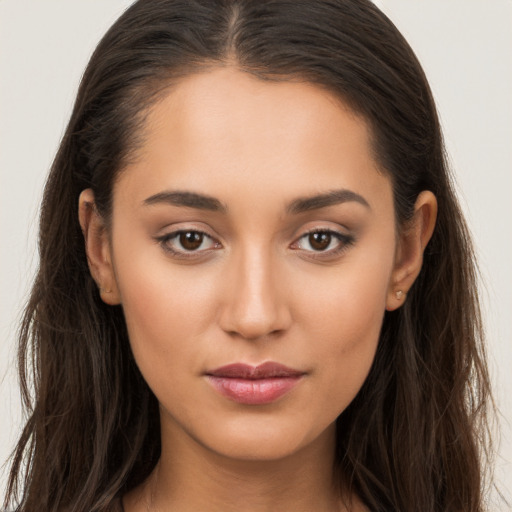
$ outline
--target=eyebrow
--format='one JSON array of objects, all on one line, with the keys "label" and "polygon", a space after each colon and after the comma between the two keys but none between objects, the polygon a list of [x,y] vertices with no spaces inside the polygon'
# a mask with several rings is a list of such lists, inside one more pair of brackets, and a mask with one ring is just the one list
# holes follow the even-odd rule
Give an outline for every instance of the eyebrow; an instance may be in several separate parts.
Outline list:
[{"label": "eyebrow", "polygon": [[224,213],[227,211],[227,207],[221,203],[218,199],[205,195],[187,191],[165,191],[153,195],[144,200],[143,204],[147,206],[164,203],[172,205]]},{"label": "eyebrow", "polygon": [[[167,204],[216,212],[226,213],[228,208],[216,198],[207,195],[186,191],[165,191],[153,195],[144,200],[143,204],[147,206],[158,204]],[[294,200],[287,206],[286,211],[290,214],[297,214],[313,210],[327,207],[347,202],[356,202],[370,209],[372,209],[364,197],[352,191],[345,189],[339,189],[308,197],[298,198]]]},{"label": "eyebrow", "polygon": [[323,208],[347,202],[356,202],[364,206],[369,209],[372,209],[364,197],[350,190],[344,189],[339,190],[335,190],[313,196],[295,199],[287,206],[287,212],[293,214],[298,214],[304,212]]}]

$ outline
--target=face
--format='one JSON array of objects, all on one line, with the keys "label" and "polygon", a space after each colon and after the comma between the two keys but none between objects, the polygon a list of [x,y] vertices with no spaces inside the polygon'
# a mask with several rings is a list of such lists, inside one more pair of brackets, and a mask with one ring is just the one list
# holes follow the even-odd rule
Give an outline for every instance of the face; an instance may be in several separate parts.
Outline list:
[{"label": "face", "polygon": [[357,394],[367,376],[375,354],[385,310],[389,305],[397,263],[397,239],[390,179],[378,169],[371,151],[366,123],[326,91],[308,83],[266,83],[234,69],[223,68],[188,77],[175,86],[163,100],[153,107],[144,129],[145,140],[135,162],[122,171],[113,191],[113,214],[106,259],[111,268],[111,294],[105,301],[122,303],[135,360],[160,403],[163,435],[176,440],[185,439],[227,457],[266,460],[288,456],[324,438],[332,442],[334,421]]}]

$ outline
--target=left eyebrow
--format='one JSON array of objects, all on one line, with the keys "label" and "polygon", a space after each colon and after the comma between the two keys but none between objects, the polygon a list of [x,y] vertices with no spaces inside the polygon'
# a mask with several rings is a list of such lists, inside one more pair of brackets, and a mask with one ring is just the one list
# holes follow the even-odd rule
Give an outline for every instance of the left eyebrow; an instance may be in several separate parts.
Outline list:
[{"label": "left eyebrow", "polygon": [[295,199],[288,205],[286,211],[290,214],[298,214],[304,212],[323,208],[347,202],[356,202],[364,206],[369,209],[371,208],[367,200],[360,195],[350,190],[344,189],[335,190],[313,196]]}]

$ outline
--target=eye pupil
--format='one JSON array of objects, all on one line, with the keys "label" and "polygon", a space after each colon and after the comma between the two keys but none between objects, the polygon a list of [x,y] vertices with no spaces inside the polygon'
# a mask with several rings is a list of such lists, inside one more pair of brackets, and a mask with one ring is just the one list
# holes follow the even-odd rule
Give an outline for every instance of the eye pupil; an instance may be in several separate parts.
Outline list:
[{"label": "eye pupil", "polygon": [[319,251],[325,250],[330,245],[332,237],[331,233],[321,232],[317,232],[309,234],[309,242],[312,248]]},{"label": "eye pupil", "polygon": [[199,232],[189,231],[180,233],[179,237],[179,241],[182,247],[187,250],[192,251],[198,249],[201,245],[203,241],[204,235]]}]

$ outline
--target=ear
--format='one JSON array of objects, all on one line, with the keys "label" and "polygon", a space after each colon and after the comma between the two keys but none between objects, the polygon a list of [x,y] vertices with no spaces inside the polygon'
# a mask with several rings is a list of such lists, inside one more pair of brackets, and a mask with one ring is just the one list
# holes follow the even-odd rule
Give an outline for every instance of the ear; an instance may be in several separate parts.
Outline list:
[{"label": "ear", "polygon": [[422,191],[416,200],[413,217],[401,231],[397,244],[394,267],[389,285],[386,303],[386,310],[392,311],[398,308],[404,303],[408,291],[419,274],[423,263],[423,253],[433,233],[437,215],[437,199],[431,191]]},{"label": "ear", "polygon": [[112,263],[111,250],[108,234],[103,218],[99,214],[96,208],[94,194],[92,189],[86,189],[80,194],[79,201],[79,220],[84,238],[87,258],[90,271],[93,278],[98,286],[101,298],[106,304],[113,305],[121,304],[120,296]]}]

